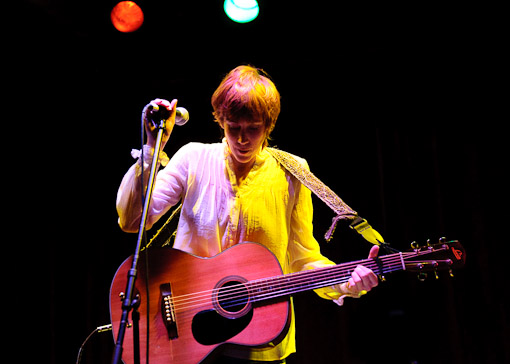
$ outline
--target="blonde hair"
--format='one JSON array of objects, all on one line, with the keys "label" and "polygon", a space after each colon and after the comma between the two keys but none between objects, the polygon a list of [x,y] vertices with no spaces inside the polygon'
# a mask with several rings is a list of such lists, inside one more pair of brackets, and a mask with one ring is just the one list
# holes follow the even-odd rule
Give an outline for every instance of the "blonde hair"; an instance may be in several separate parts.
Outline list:
[{"label": "blonde hair", "polygon": [[264,71],[247,65],[237,67],[228,73],[222,81],[214,93],[211,100],[215,121],[222,125],[227,120],[235,122],[241,119],[255,120],[263,122],[265,126],[266,136],[265,146],[267,146],[267,140],[274,127],[280,111],[280,95],[275,85]]}]

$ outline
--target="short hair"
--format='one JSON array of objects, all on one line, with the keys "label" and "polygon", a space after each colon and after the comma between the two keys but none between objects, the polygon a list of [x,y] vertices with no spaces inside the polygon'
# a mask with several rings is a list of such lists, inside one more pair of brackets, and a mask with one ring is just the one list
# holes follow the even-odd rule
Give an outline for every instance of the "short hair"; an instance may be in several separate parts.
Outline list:
[{"label": "short hair", "polygon": [[265,145],[267,145],[267,140],[274,127],[280,111],[280,95],[273,82],[263,70],[247,65],[243,65],[235,68],[226,75],[212,96],[211,102],[213,107],[213,114],[215,121],[221,125],[227,120],[235,122],[241,119],[257,120],[264,122],[266,133],[266,140]]}]

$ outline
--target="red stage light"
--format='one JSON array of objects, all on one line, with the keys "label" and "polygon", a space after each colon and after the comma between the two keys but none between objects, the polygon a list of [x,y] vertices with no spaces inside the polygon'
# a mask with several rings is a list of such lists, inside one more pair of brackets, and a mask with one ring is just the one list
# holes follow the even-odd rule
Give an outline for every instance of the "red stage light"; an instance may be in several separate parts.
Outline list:
[{"label": "red stage light", "polygon": [[121,1],[112,9],[111,14],[111,20],[113,24],[116,29],[122,32],[132,32],[137,30],[142,24],[144,20],[144,15],[142,10],[135,2],[131,1]]}]

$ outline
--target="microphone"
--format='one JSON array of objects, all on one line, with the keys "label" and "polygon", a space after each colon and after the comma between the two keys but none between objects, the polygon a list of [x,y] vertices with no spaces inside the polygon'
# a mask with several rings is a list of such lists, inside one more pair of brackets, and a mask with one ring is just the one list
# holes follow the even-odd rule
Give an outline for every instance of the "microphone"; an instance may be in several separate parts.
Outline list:
[{"label": "microphone", "polygon": [[[165,107],[161,107],[161,108],[157,105],[155,106],[151,104],[149,107],[149,111],[147,115],[148,120],[154,124],[158,124],[160,120],[167,120],[170,116],[170,112]],[[186,124],[189,120],[189,112],[185,108],[181,107],[176,107],[176,113],[175,124],[179,126]]]}]

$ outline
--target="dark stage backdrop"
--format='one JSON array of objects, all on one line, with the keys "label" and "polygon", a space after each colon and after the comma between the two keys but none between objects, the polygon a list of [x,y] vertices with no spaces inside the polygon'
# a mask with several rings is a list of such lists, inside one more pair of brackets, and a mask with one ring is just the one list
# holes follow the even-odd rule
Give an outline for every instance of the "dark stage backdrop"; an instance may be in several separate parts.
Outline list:
[{"label": "dark stage backdrop", "polygon": [[[344,6],[332,12],[302,4],[290,10],[262,0],[260,19],[243,27],[229,23],[211,1],[192,21],[190,2],[156,2],[146,5],[146,22],[137,34],[119,34],[108,23],[109,2],[33,1],[18,1],[21,6],[11,30],[8,59],[15,61],[5,74],[14,77],[8,91],[17,101],[8,108],[16,114],[9,123],[10,149],[4,152],[4,159],[17,166],[12,175],[18,191],[11,209],[17,240],[8,244],[16,249],[15,283],[22,313],[15,316],[25,352],[37,363],[72,363],[83,340],[95,327],[109,323],[108,290],[117,267],[134,251],[136,236],[119,231],[114,203],[120,180],[131,164],[130,148],[139,148],[139,115],[144,105],[154,97],[175,98],[191,112],[190,123],[175,130],[166,151],[170,155],[189,141],[217,142],[221,135],[211,116],[210,97],[224,74],[240,63],[251,63],[268,71],[282,93],[282,111],[271,144],[306,158],[314,172],[365,218],[397,249],[405,250],[413,240],[460,239],[467,251],[467,265],[452,278],[445,273],[420,283],[413,274],[394,274],[367,296],[346,301],[342,309],[310,293],[295,296],[298,351],[288,363],[510,363],[506,246],[508,140],[503,118],[496,111],[503,98],[493,91],[499,82],[498,24],[480,9],[461,8]],[[331,243],[321,239],[334,215],[319,201],[315,199],[315,233],[325,255],[338,262],[364,258],[371,246],[341,222]],[[94,335],[84,350],[83,364],[109,363],[113,346],[111,333]],[[164,15],[172,12],[172,22]]]}]

